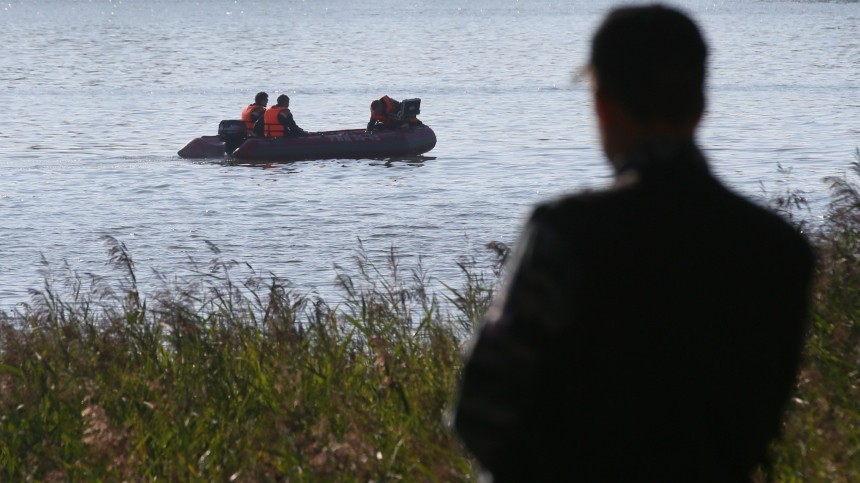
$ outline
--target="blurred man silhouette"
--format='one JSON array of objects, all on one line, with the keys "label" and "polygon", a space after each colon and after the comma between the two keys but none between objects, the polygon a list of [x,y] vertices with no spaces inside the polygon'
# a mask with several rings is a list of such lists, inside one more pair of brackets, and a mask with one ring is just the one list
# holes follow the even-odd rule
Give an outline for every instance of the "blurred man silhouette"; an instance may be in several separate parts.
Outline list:
[{"label": "blurred man silhouette", "polygon": [[779,217],[725,188],[712,174],[693,137],[703,112],[707,47],[694,21],[675,9],[656,5],[622,7],[611,11],[593,37],[588,69],[602,147],[616,174],[610,189],[573,195],[538,206],[529,219],[511,261],[507,283],[475,337],[466,362],[456,407],[455,428],[464,443],[495,481],[747,482],[756,467],[767,466],[767,445],[779,435],[782,412],[794,386],[805,328],[813,255],[805,239]]}]

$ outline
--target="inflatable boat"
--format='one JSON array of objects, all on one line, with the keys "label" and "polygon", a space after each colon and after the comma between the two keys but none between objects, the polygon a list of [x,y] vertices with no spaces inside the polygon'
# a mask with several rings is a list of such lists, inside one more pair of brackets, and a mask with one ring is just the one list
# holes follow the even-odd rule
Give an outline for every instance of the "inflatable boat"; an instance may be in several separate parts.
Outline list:
[{"label": "inflatable boat", "polygon": [[293,161],[300,160],[382,158],[423,154],[433,149],[436,143],[436,137],[434,132],[427,124],[404,129],[371,131],[361,129],[315,132],[300,137],[278,138],[253,137],[245,139],[237,148],[231,150],[227,142],[219,136],[204,136],[193,139],[177,153],[180,157],[189,159],[222,158],[229,154],[233,159],[252,161]]},{"label": "inflatable boat", "polygon": [[414,116],[418,112],[417,105],[413,111],[402,117],[403,122],[399,127],[383,129],[354,129],[314,132],[302,136],[280,137],[247,137],[245,122],[237,120],[225,120],[220,123],[217,136],[204,136],[193,139],[177,152],[180,157],[189,159],[222,158],[227,156],[244,161],[295,161],[300,160],[381,158],[420,155],[432,150],[436,143],[435,133],[430,127],[417,121]]}]

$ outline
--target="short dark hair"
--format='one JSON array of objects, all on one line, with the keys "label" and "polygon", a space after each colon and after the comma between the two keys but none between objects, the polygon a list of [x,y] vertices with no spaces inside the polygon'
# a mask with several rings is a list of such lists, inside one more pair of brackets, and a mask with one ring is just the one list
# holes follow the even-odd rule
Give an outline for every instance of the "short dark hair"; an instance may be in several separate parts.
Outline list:
[{"label": "short dark hair", "polygon": [[280,105],[288,105],[290,100],[288,96],[284,94],[282,94],[278,96],[277,100],[277,104]]},{"label": "short dark hair", "polygon": [[593,37],[589,65],[596,78],[597,86],[626,107],[634,117],[641,121],[661,120],[677,125],[696,120],[704,110],[705,100],[704,88],[707,52],[707,46],[696,24],[682,12],[662,5],[619,7],[611,11]]},{"label": "short dark hair", "polygon": [[265,92],[258,92],[255,96],[255,103],[260,103],[265,100],[266,101],[268,101],[268,94]]}]

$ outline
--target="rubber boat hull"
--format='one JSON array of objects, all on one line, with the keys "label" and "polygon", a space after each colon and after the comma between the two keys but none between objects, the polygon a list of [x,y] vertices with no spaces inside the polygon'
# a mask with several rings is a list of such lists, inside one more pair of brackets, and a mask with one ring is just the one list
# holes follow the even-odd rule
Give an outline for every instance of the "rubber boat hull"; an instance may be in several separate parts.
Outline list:
[{"label": "rubber boat hull", "polygon": [[221,158],[225,157],[225,143],[218,135],[212,136],[202,136],[191,140],[181,149],[176,153],[181,157],[187,159],[206,159]]},{"label": "rubber boat hull", "polygon": [[[310,133],[306,136],[286,138],[249,138],[233,151],[232,158],[249,161],[289,161],[323,159],[346,159],[383,158],[424,154],[434,148],[436,143],[436,135],[429,126],[421,125],[406,129],[371,131],[360,129],[330,131]],[[204,136],[191,141],[178,152],[179,156],[190,159],[225,157],[224,144],[217,136]]]}]

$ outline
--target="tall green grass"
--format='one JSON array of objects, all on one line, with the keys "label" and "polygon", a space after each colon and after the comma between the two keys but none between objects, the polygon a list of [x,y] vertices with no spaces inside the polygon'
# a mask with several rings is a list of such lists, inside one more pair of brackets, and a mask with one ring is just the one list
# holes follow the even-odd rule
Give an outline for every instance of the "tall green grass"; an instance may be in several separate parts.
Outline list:
[{"label": "tall green grass", "polygon": [[[297,292],[284,281],[221,259],[215,246],[213,261],[189,276],[172,278],[156,274],[162,290],[145,298],[140,293],[137,269],[126,247],[119,240],[105,238],[118,277],[108,279],[78,274],[66,267],[44,272],[45,286],[31,292],[31,301],[12,313],[0,312],[0,481],[472,481],[473,463],[446,423],[461,364],[462,346],[487,308],[502,272],[507,246],[492,243],[490,260],[459,259],[460,281],[439,287],[419,266],[405,269],[394,249],[384,265],[371,264],[360,245],[353,276],[339,276],[340,296],[334,304],[316,295]],[[792,213],[804,200],[796,194],[778,197],[774,205],[801,226],[816,245],[820,261],[805,361],[785,422],[784,438],[773,446],[775,481],[860,481],[860,295],[860,186],[848,176],[829,179],[834,195],[822,226],[806,227]],[[860,152],[851,175],[860,174]]]},{"label": "tall green grass", "polygon": [[810,230],[809,235],[817,249],[819,267],[814,289],[810,329],[807,340],[804,366],[799,376],[797,391],[791,402],[785,421],[784,438],[774,446],[775,466],[772,477],[777,481],[806,481],[849,482],[860,481],[860,183],[860,150],[857,150],[850,172],[843,176],[826,178],[832,191],[829,208],[822,224]]},{"label": "tall green grass", "polygon": [[385,267],[376,267],[360,254],[356,277],[340,276],[343,299],[334,307],[318,297],[299,294],[277,279],[253,275],[236,282],[231,277],[237,266],[218,259],[194,276],[180,281],[164,280],[165,290],[144,301],[139,294],[135,266],[123,243],[108,237],[111,259],[122,275],[119,280],[87,279],[72,273],[46,275],[46,286],[33,292],[33,301],[14,314],[2,314],[0,333],[0,471],[1,481],[95,481],[140,480],[195,481],[453,481],[469,479],[470,460],[444,422],[460,364],[461,344],[492,296],[492,278],[469,260],[462,261],[463,288],[448,288],[442,300],[428,291],[429,279],[419,268],[403,271],[393,250]]}]

